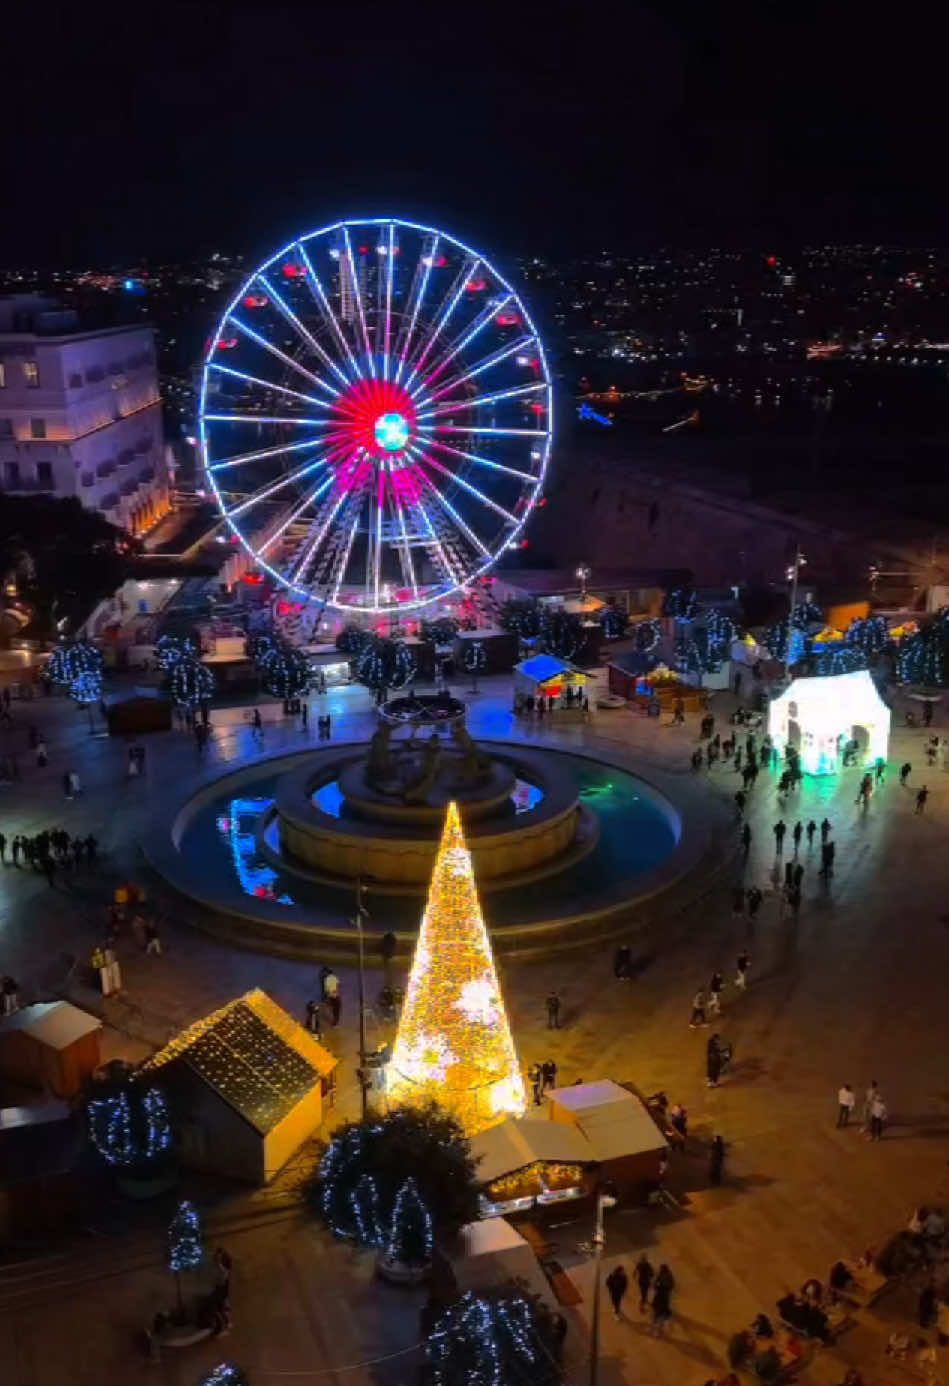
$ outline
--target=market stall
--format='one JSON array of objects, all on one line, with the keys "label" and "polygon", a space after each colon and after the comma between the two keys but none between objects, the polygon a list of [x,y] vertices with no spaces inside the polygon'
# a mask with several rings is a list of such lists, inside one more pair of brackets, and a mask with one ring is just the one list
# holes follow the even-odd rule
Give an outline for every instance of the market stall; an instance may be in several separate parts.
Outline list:
[{"label": "market stall", "polygon": [[845,747],[856,744],[856,763],[870,767],[879,759],[886,760],[890,727],[890,710],[880,696],[868,670],[859,670],[844,674],[794,679],[786,690],[769,705],[768,732],[782,757],[789,746],[800,754],[802,771],[811,774],[835,774],[842,765]]},{"label": "market stall", "polygon": [[516,710],[529,712],[542,707],[545,713],[583,712],[588,675],[568,662],[547,654],[538,654],[522,662],[514,668],[514,694]]},{"label": "market stall", "polygon": [[539,1114],[523,1119],[510,1119],[472,1138],[472,1152],[478,1164],[478,1177],[482,1181],[481,1206],[483,1216],[489,1217],[533,1210],[582,1198],[592,1190],[591,1156],[588,1144],[581,1132],[566,1125],[551,1122]]},{"label": "market stall", "polygon": [[607,1079],[551,1090],[547,1095],[547,1111],[551,1121],[577,1130],[584,1139],[589,1153],[587,1158],[599,1165],[599,1177],[615,1184],[621,1198],[635,1198],[659,1182],[668,1145],[642,1100],[619,1084]]}]

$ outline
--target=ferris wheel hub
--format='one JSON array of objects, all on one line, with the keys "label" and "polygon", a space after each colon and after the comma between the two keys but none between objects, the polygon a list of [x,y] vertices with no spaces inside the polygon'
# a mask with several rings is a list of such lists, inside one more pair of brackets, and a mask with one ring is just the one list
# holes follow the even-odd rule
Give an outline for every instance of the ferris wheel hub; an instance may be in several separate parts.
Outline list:
[{"label": "ferris wheel hub", "polygon": [[408,421],[402,413],[396,412],[388,412],[377,417],[374,428],[374,435],[377,445],[387,452],[395,452],[403,450],[409,441],[410,429]]}]

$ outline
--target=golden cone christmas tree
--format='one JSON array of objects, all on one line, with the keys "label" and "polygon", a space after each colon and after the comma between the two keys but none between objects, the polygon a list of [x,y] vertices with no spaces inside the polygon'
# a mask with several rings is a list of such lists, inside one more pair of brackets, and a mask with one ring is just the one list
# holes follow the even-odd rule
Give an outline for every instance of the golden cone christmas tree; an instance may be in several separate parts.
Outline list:
[{"label": "golden cone christmas tree", "polygon": [[471,860],[463,835],[457,804],[449,803],[413,961],[387,1081],[390,1104],[421,1105],[433,1099],[458,1119],[469,1136],[525,1109],[525,1091],[497,977],[490,942],[481,911]]}]

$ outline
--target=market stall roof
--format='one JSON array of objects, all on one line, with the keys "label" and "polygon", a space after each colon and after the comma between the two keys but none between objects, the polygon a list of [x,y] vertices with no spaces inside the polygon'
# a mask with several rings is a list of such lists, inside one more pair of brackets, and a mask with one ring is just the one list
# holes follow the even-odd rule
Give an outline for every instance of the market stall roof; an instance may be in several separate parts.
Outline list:
[{"label": "market stall roof", "polygon": [[588,1163],[595,1159],[583,1134],[575,1127],[538,1118],[526,1118],[521,1120],[509,1119],[473,1137],[471,1141],[472,1153],[478,1162],[477,1173],[480,1181],[488,1185],[504,1175],[513,1173],[537,1161],[565,1163]]},{"label": "market stall roof", "polygon": [[318,1080],[332,1072],[338,1061],[287,1013],[258,988],[233,1001],[184,1030],[145,1064],[144,1069],[155,1069],[179,1059],[186,1064],[262,1135],[271,1130],[304,1098]]},{"label": "market stall roof", "polygon": [[531,1291],[552,1308],[556,1308],[548,1282],[530,1246],[521,1234],[502,1216],[467,1224],[462,1227],[454,1244],[444,1253],[460,1292],[475,1291],[507,1283],[513,1280],[523,1281]]},{"label": "market stall roof", "polygon": [[18,1031],[28,1034],[31,1038],[53,1050],[65,1050],[77,1040],[89,1033],[101,1028],[102,1023],[99,1019],[65,1001],[57,1001],[49,1003],[38,1003],[24,1007],[2,1020],[2,1030],[6,1032]]},{"label": "market stall roof", "polygon": [[547,682],[555,678],[559,678],[568,673],[574,674],[578,672],[573,665],[566,661],[558,659],[548,654],[538,654],[524,661],[517,665],[515,671],[539,684]]},{"label": "market stall roof", "polygon": [[601,1080],[553,1090],[548,1093],[550,1115],[554,1121],[573,1121],[588,1142],[589,1159],[604,1161],[664,1148],[667,1144],[642,1101],[632,1093],[611,1080]]}]

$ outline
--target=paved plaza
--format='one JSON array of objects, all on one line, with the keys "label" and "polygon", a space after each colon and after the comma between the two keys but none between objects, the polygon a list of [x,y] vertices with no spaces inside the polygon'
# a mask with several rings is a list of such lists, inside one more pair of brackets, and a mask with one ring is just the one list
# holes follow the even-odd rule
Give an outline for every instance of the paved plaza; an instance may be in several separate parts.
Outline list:
[{"label": "paved plaza", "polygon": [[[689,1386],[723,1374],[727,1339],[790,1288],[902,1227],[915,1203],[949,1203],[949,987],[948,772],[925,768],[924,732],[904,728],[897,709],[886,780],[864,812],[854,804],[859,772],[805,783],[780,810],[774,776],[762,773],[751,796],[752,849],[685,910],[653,917],[632,939],[636,980],[614,981],[611,944],[540,961],[504,963],[501,978],[522,1062],[555,1058],[561,1083],[608,1076],[687,1104],[697,1154],[674,1158],[669,1181],[681,1211],[623,1210],[608,1221],[605,1270],[645,1249],[675,1273],[674,1319],[666,1342],[648,1337],[633,1304],[628,1323],[604,1315],[602,1382]],[[418,1296],[372,1284],[370,1260],[332,1242],[294,1208],[291,1177],[272,1193],[239,1198],[214,1214],[235,1259],[234,1330],[228,1339],[151,1368],[137,1352],[133,1334],[169,1295],[159,1240],[142,1227],[118,1237],[107,1227],[30,1265],[0,1267],[0,1379],[12,1386],[45,1386],[54,1381],[191,1383],[222,1355],[243,1365],[254,1382],[414,1383]],[[21,783],[0,788],[0,828],[8,837],[59,825],[99,837],[102,864],[49,888],[43,877],[8,865],[0,873],[0,969],[18,978],[26,1000],[64,990],[82,1005],[94,999],[70,961],[84,957],[101,935],[105,904],[116,881],[144,870],[138,845],[151,802],[175,783],[184,799],[200,774],[308,744],[297,723],[267,729],[261,747],[244,726],[217,735],[204,763],[180,731],[151,736],[145,783],[125,778],[125,745],[91,732],[86,718],[62,699],[48,699],[17,715]],[[164,956],[144,957],[128,939],[119,946],[127,994],[97,1005],[107,1023],[106,1052],[139,1058],[187,1022],[259,984],[297,1016],[314,990],[315,966],[231,950],[170,915],[163,923]],[[511,718],[509,681],[488,679],[470,701],[472,734],[630,755],[647,780],[651,767],[689,780],[698,724],[673,729],[624,710],[597,713],[590,724],[557,731],[526,729]],[[802,1379],[832,1386],[857,1362],[869,1386],[914,1378],[902,1368],[883,1369],[882,1348],[893,1326],[914,1323],[915,1296],[895,1291],[808,1366]],[[772,827],[779,815],[792,824],[827,816],[835,826],[836,870],[828,889],[817,879],[818,851],[802,849],[805,898],[798,918],[782,909]],[[727,987],[720,1031],[735,1045],[735,1064],[720,1088],[705,1088],[705,1032],[688,1029],[690,996],[719,967],[730,982],[743,947],[752,957],[748,994]],[[878,1078],[892,1121],[880,1144],[834,1126],[837,1088],[846,1080],[859,1091]],[[339,1116],[357,1109],[355,979],[342,968],[343,1024],[327,1038],[341,1058]],[[592,1264],[578,1248],[590,1230],[583,1222],[553,1230],[556,1254],[584,1297],[570,1317],[588,1315]],[[368,737],[374,715],[362,689],[330,693],[334,738]],[[757,921],[732,916],[730,890],[739,872],[766,893]],[[725,1183],[709,1189],[701,1144],[719,1131],[729,1143]],[[720,767],[700,773],[711,799],[730,802],[740,777]],[[51,764],[37,771],[24,742],[30,716],[47,734]],[[564,1027],[546,1031],[543,998],[553,986],[563,997]],[[86,790],[81,800],[65,801],[60,778],[67,767],[78,770]],[[568,1336],[569,1383],[585,1379],[576,1330]],[[712,704],[721,730],[734,701],[720,693]],[[931,791],[925,814],[915,814],[915,787],[926,781]],[[898,766],[913,762],[909,788],[899,786]]]}]

